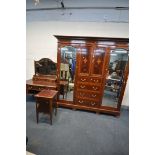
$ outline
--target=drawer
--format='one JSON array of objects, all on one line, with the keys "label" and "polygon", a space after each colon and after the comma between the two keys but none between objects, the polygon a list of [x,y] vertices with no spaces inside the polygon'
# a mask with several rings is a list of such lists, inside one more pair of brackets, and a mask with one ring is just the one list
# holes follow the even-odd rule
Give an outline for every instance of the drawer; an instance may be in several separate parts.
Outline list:
[{"label": "drawer", "polygon": [[99,91],[101,87],[98,85],[93,85],[85,84],[79,83],[81,84],[78,84],[77,88],[81,90],[88,90],[95,91]]},{"label": "drawer", "polygon": [[88,90],[89,89],[89,85],[84,84],[80,83],[82,84],[78,84],[77,88],[83,90]]},{"label": "drawer", "polygon": [[89,89],[93,91],[99,91],[100,90],[100,86],[92,85],[91,85]]},{"label": "drawer", "polygon": [[89,83],[90,82],[95,84],[100,83],[102,82],[102,78],[90,77],[89,79]]},{"label": "drawer", "polygon": [[88,105],[88,106],[93,107],[98,107],[99,106],[99,102],[97,101],[90,101]]},{"label": "drawer", "polygon": [[77,98],[76,100],[76,104],[83,106],[89,106],[89,101],[86,99],[81,98]]},{"label": "drawer", "polygon": [[80,76],[78,79],[78,82],[89,82],[89,77],[84,76]]},{"label": "drawer", "polygon": [[90,100],[90,98],[95,100],[99,100],[100,98],[100,94],[98,93],[90,92],[78,91],[77,93],[77,97],[84,98],[89,98]]},{"label": "drawer", "polygon": [[80,98],[77,98],[76,100],[76,104],[83,106],[92,107],[98,107],[99,105],[99,101],[94,101]]},{"label": "drawer", "polygon": [[30,90],[32,90],[41,91],[45,89],[48,90],[52,90],[52,88],[41,86],[39,86],[27,85],[27,89]]},{"label": "drawer", "polygon": [[81,76],[79,77],[78,78],[78,82],[90,82],[95,84],[102,83],[102,78],[96,77],[91,77]]}]

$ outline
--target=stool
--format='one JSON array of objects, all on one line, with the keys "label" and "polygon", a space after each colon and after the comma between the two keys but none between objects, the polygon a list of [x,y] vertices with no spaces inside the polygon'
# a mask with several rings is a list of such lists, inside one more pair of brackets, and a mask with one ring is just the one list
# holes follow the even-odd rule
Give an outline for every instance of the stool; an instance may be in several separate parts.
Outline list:
[{"label": "stool", "polygon": [[36,114],[37,124],[38,122],[39,113],[42,113],[49,114],[50,118],[51,126],[52,124],[52,118],[54,108],[55,110],[55,116],[57,113],[57,97],[58,91],[52,90],[42,90],[42,91],[35,95],[36,101]]}]

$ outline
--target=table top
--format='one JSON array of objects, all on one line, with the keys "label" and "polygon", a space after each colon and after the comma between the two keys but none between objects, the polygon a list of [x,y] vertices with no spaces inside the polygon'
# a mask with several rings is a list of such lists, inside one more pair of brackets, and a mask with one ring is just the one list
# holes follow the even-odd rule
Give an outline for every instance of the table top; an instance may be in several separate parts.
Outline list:
[{"label": "table top", "polygon": [[42,90],[42,91],[35,95],[35,97],[42,97],[51,99],[55,97],[57,95],[58,91],[52,90]]},{"label": "table top", "polygon": [[43,86],[56,88],[57,87],[56,83],[52,83],[47,81],[33,81],[31,78],[30,80],[26,80],[26,84],[36,86]]}]

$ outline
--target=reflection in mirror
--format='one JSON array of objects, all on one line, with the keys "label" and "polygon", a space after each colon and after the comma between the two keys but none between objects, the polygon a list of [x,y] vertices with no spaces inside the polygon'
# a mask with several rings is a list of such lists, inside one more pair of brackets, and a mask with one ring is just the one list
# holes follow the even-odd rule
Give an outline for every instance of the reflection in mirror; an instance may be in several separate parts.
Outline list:
[{"label": "reflection in mirror", "polygon": [[116,50],[111,50],[110,55],[109,65],[108,70],[106,77],[106,81],[103,95],[102,104],[104,106],[109,106],[117,108],[118,101],[120,94],[124,78],[124,74],[125,68],[127,64],[128,60],[128,52],[126,50],[122,49],[114,49]]},{"label": "reflection in mirror", "polygon": [[60,94],[59,99],[63,99],[71,101],[73,101],[73,97],[74,83],[75,74],[76,58],[76,48],[75,48],[71,46],[66,46],[61,48],[61,56],[60,73]]}]

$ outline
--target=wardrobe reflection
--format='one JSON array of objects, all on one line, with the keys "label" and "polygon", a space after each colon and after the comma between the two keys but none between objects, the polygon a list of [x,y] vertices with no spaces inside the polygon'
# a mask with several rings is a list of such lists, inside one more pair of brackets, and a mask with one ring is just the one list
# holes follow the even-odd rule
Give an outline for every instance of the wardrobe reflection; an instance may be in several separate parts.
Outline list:
[{"label": "wardrobe reflection", "polygon": [[103,95],[102,104],[104,106],[108,106],[117,108],[118,103],[122,88],[122,87],[124,80],[124,76],[125,68],[128,62],[128,51],[123,49],[114,49],[116,50],[111,50],[110,54],[110,58],[109,62],[108,71],[106,77],[106,82]]},{"label": "wardrobe reflection", "polygon": [[60,94],[59,99],[65,99],[63,100],[73,101],[74,85],[75,76],[76,60],[76,48],[75,48],[71,46],[66,46],[61,48],[61,55],[60,72]]}]

